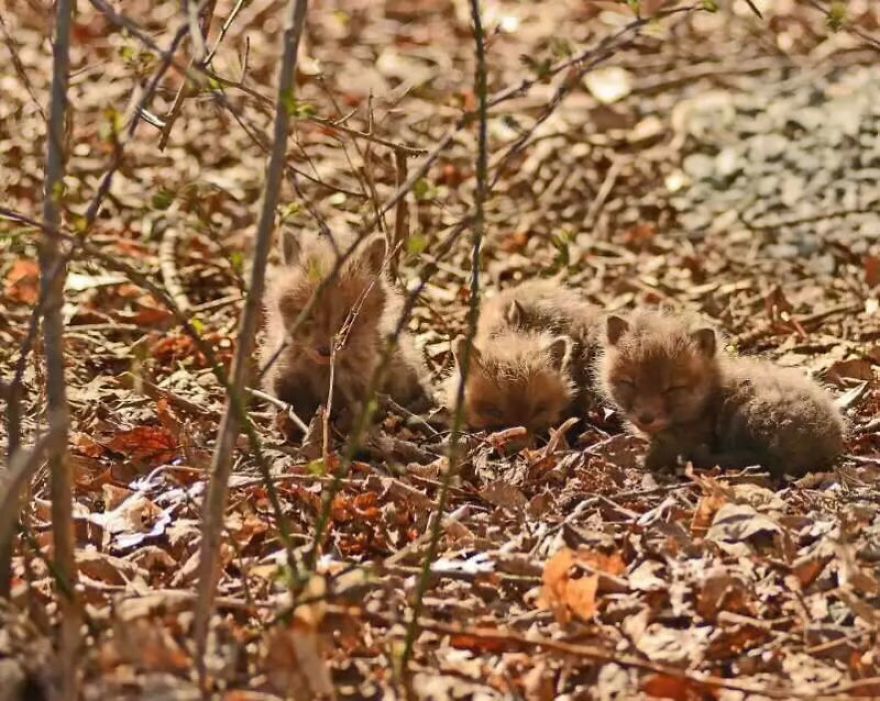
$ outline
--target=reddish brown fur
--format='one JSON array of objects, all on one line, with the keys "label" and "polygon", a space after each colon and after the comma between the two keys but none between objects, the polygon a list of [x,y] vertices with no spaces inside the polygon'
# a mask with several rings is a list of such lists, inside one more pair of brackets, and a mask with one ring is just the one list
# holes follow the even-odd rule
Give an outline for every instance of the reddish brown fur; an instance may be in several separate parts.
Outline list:
[{"label": "reddish brown fur", "polygon": [[591,368],[596,354],[598,308],[586,301],[574,290],[564,286],[554,279],[542,279],[528,281],[502,291],[483,305],[476,343],[480,346],[497,334],[513,331],[540,332],[568,336],[572,341],[570,372],[575,388],[574,405],[582,415],[595,404],[595,392],[593,388]]},{"label": "reddish brown fur", "polygon": [[[571,405],[575,389],[570,375],[571,341],[566,337],[554,337],[549,334],[517,331],[506,331],[484,339],[472,350],[469,370],[465,387],[463,411],[465,422],[470,428],[480,430],[522,425],[533,432],[540,432],[559,423]],[[455,344],[456,370],[447,380],[446,401],[449,409],[453,411],[461,373],[461,363],[466,339],[460,337]]]},{"label": "reddish brown fur", "polygon": [[[265,375],[264,386],[271,393],[292,405],[299,416],[307,421],[321,403],[326,403],[330,380],[330,352],[337,335],[346,323],[352,309],[361,304],[360,311],[355,315],[346,342],[336,352],[333,408],[354,413],[365,398],[368,383],[380,359],[382,340],[394,329],[401,307],[401,299],[381,273],[385,250],[384,240],[377,236],[362,244],[355,256],[342,267],[335,280],[320,292],[309,315],[290,339],[288,332],[314,292],[335,267],[337,252],[349,244],[338,240],[335,247],[326,237],[308,236],[288,253],[287,264],[275,270],[268,286],[266,305],[266,337],[260,353],[260,367],[265,366],[286,339],[289,343]],[[424,363],[408,335],[404,333],[400,337],[383,390],[398,402],[407,405],[423,403],[427,396]]]},{"label": "reddish brown fur", "polygon": [[796,370],[778,367],[765,360],[733,357],[718,353],[715,331],[693,325],[687,318],[650,311],[636,311],[627,319],[609,316],[598,371],[600,390],[652,444],[646,461],[649,468],[668,466],[681,456],[703,466],[743,467],[759,463],[776,474],[800,474],[829,466],[842,451],[844,421],[826,390]]},{"label": "reddish brown fur", "polygon": [[581,298],[577,292],[562,285],[554,278],[528,281],[504,290],[485,303],[481,312],[480,331],[485,334],[490,335],[512,329],[546,332],[569,335],[573,340],[587,342],[593,340],[595,324],[598,318],[598,308]]}]

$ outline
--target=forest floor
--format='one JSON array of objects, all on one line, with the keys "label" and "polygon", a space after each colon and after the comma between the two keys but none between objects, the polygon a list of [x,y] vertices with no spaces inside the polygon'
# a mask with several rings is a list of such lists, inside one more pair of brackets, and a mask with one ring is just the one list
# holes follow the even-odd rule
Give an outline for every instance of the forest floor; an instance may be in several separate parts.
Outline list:
[{"label": "forest floor", "polygon": [[[535,78],[534,84],[492,110],[483,294],[525,279],[558,273],[607,310],[662,303],[699,311],[717,323],[737,350],[808,370],[833,389],[850,422],[847,456],[834,471],[780,484],[760,472],[651,475],[638,466],[644,445],[624,433],[613,411],[596,414],[580,438],[520,446],[508,434],[467,436],[467,458],[455,479],[407,673],[401,669],[408,624],[445,467],[445,432],[393,412],[381,417],[368,456],[355,462],[333,504],[329,534],[306,601],[292,612],[278,524],[252,450],[241,440],[228,503],[221,577],[207,660],[212,688],[225,699],[338,698],[706,699],[831,698],[880,695],[880,427],[876,419],[880,402],[880,90],[876,46],[844,30],[834,34],[810,3],[764,2],[762,20],[740,1],[715,13],[692,11],[652,23],[583,79],[567,71],[541,81],[544,72],[632,20],[624,5],[576,0],[484,3],[490,94]],[[82,666],[86,699],[199,699],[192,629],[201,497],[224,403],[223,389],[168,309],[128,273],[83,253],[70,264],[64,309],[77,547],[89,631]],[[144,121],[129,144],[87,241],[167,288],[224,362],[232,358],[269,143],[282,3],[253,0],[233,19],[213,61],[215,77],[186,99],[161,151],[159,127]],[[469,4],[458,0],[338,0],[314,4],[303,49],[289,164],[301,174],[284,182],[282,217],[286,230],[356,228],[395,192],[395,145],[412,147],[410,170],[475,103]],[[152,51],[86,3],[79,3],[74,36],[67,176],[62,196],[66,228],[76,232],[113,158],[126,113],[160,63]],[[51,62],[48,3],[32,0],[2,13],[0,57],[0,206],[39,220]],[[57,612],[52,575],[46,470],[33,483],[26,527],[14,561],[14,595],[0,630],[0,680],[51,685]],[[473,203],[476,131],[461,128],[409,197],[410,245],[400,273],[407,288]],[[322,497],[339,465],[336,454],[284,442],[274,426],[274,407],[256,399],[252,411],[295,547],[309,547]],[[410,325],[438,381],[450,370],[449,340],[463,331],[468,301],[470,241],[466,230],[422,291]],[[0,220],[0,373],[11,381],[38,294],[35,229]],[[181,21],[177,4],[131,0],[117,7],[166,48]],[[40,344],[24,366],[23,440],[32,442],[45,418]],[[149,109],[158,124],[166,120],[182,78],[170,70]],[[234,4],[219,2],[209,46]],[[863,2],[863,31],[880,35]]]}]

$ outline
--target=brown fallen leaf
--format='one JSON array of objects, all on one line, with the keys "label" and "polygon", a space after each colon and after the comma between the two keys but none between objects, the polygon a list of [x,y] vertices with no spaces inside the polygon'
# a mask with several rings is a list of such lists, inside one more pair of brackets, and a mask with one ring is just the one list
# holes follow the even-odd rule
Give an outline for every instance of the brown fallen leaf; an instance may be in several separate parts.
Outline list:
[{"label": "brown fallen leaf", "polygon": [[697,537],[702,537],[707,533],[718,510],[726,504],[729,499],[722,493],[718,492],[701,497],[693,516],[691,523],[691,533]]},{"label": "brown fallen leaf", "polygon": [[313,603],[300,605],[294,610],[291,624],[277,626],[269,632],[266,642],[266,661],[270,686],[285,698],[306,699],[318,698],[335,699],[335,689],[324,656],[325,646],[320,628],[326,607],[322,597],[326,592],[326,583],[323,578],[315,576],[308,582],[304,595],[305,600],[314,599]]},{"label": "brown fallen leaf", "polygon": [[[599,571],[616,576],[623,572],[625,565],[618,554],[606,555],[590,551],[574,551],[568,548],[563,548],[547,561],[544,569],[542,590],[538,600],[538,605],[551,611],[560,623],[570,622],[573,613],[585,621],[591,620],[597,611],[596,597],[599,583]],[[580,570],[581,576],[574,577]],[[585,567],[588,573],[582,572]]]},{"label": "brown fallen leaf", "polygon": [[672,699],[676,701],[704,701],[708,699],[717,698],[717,694],[712,689],[705,687],[685,678],[662,674],[656,674],[647,678],[642,685],[642,692],[648,696],[655,698]]},{"label": "brown fallen leaf", "polygon": [[14,263],[6,278],[4,292],[6,297],[12,301],[32,305],[38,301],[39,295],[39,266],[34,260],[20,259]]},{"label": "brown fallen leaf", "polygon": [[165,427],[147,426],[139,426],[132,429],[118,433],[107,443],[106,447],[114,452],[135,460],[147,460],[156,464],[171,461],[176,454],[177,442]]}]

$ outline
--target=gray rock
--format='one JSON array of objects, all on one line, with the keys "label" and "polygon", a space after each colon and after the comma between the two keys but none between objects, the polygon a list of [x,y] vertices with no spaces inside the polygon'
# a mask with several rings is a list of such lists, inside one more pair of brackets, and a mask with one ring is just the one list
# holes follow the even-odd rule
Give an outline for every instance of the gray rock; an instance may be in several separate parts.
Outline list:
[{"label": "gray rock", "polygon": [[783,179],[780,197],[781,202],[787,207],[791,207],[804,196],[805,181],[802,177],[794,175],[788,175]]},{"label": "gray rock", "polygon": [[764,161],[777,159],[790,147],[790,143],[782,134],[773,133],[767,134],[759,134],[752,138],[749,143],[750,147],[750,157],[755,159]]},{"label": "gray rock", "polygon": [[715,168],[714,159],[704,154],[696,153],[686,156],[682,164],[683,169],[693,180],[704,180],[710,178],[714,172]]}]

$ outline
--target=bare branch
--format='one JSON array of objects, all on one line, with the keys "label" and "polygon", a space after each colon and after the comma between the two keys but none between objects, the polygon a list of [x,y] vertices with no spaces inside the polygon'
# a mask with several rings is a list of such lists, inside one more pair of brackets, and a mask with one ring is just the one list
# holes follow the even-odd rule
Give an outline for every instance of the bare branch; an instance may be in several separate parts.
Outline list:
[{"label": "bare branch", "polygon": [[9,32],[8,28],[1,12],[0,15],[0,30],[2,30],[4,41],[9,51],[13,66],[19,78],[22,82],[45,123],[47,121],[47,117],[40,102],[35,93],[34,89],[19,55],[15,41]]},{"label": "bare branch", "polygon": [[431,567],[436,557],[444,522],[443,515],[448,501],[450,485],[453,475],[457,474],[460,457],[460,436],[463,423],[464,393],[480,311],[480,280],[481,250],[484,232],[484,205],[488,192],[488,95],[484,32],[480,12],[479,0],[470,0],[475,46],[476,65],[475,72],[475,92],[478,98],[478,149],[476,157],[475,217],[473,222],[470,295],[468,315],[467,343],[461,360],[461,373],[457,388],[448,453],[448,465],[442,479],[437,508],[438,515],[432,523],[428,545],[422,565],[415,597],[412,608],[412,616],[408,624],[402,661],[403,670],[407,668],[419,630],[418,622],[422,611],[423,599],[431,580]]},{"label": "bare branch", "polygon": [[30,451],[20,449],[10,458],[7,471],[0,473],[0,533],[0,598],[10,597],[12,547],[21,506],[21,497],[32,476],[43,462],[44,453],[53,437],[48,434],[41,437]]},{"label": "bare branch", "polygon": [[[64,140],[69,74],[69,55],[73,0],[57,0],[56,7],[51,98],[47,145],[43,209],[44,228],[40,246],[41,297],[44,301],[44,341],[46,365],[47,416],[50,440],[47,447],[50,478],[50,492],[55,564],[61,578],[75,587],[77,580],[73,518],[73,482],[71,468],[66,459],[69,418],[65,382],[64,343],[64,328],[62,314],[65,273],[60,246],[60,203],[65,165]],[[66,701],[78,699],[78,660],[81,614],[74,590],[60,596],[60,697]]]},{"label": "bare branch", "polygon": [[[393,240],[389,248],[391,252],[391,273],[397,279],[400,260],[408,248],[409,236],[409,207],[406,197],[402,197],[398,202],[395,209],[394,228]],[[407,154],[400,150],[395,150],[396,184],[398,188],[407,180]]]},{"label": "bare branch", "polygon": [[275,115],[273,149],[266,169],[266,179],[259,218],[250,287],[242,314],[226,409],[220,428],[211,468],[211,478],[204,504],[199,571],[199,582],[195,629],[201,676],[204,680],[204,655],[219,565],[219,553],[233,448],[241,427],[241,418],[232,405],[242,397],[249,362],[253,351],[268,258],[275,225],[275,214],[284,172],[286,146],[290,121],[288,106],[293,94],[298,48],[306,17],[307,0],[289,0],[283,38],[283,50]]},{"label": "bare branch", "polygon": [[[196,57],[190,61],[190,69],[196,65],[206,65],[208,60],[206,56],[205,38],[208,32],[216,4],[216,0],[208,0],[203,8],[199,9],[196,2],[190,0],[185,3],[192,49]],[[173,125],[180,113],[184,102],[193,92],[188,80],[185,78],[178,90],[168,116],[162,126],[159,142],[159,150],[163,152],[167,145]],[[219,40],[211,52],[211,57],[219,45]]]}]

